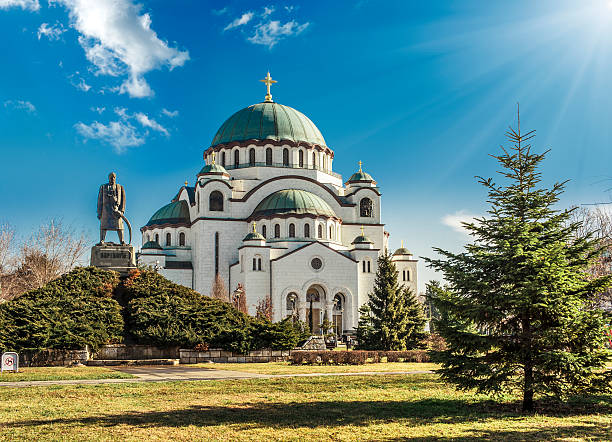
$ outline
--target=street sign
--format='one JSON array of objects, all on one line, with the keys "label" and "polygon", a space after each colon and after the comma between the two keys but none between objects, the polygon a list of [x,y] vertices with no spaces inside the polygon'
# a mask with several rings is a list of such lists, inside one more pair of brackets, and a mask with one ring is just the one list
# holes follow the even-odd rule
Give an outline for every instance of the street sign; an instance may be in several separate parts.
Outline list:
[{"label": "street sign", "polygon": [[18,354],[14,352],[6,352],[2,354],[1,361],[1,367],[0,372],[11,371],[18,372],[18,367],[19,361]]}]

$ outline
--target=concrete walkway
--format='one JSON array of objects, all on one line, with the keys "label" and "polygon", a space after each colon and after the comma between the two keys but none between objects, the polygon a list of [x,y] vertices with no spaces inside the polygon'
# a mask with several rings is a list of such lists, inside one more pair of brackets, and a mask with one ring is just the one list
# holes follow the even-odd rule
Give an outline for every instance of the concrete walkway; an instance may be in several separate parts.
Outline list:
[{"label": "concrete walkway", "polygon": [[326,373],[277,374],[273,375],[260,374],[200,367],[180,366],[140,366],[136,367],[117,367],[116,370],[136,376],[136,378],[128,379],[71,380],[30,381],[12,382],[0,382],[0,387],[23,387],[57,385],[88,385],[150,382],[183,381],[226,380],[238,379],[308,377],[329,376],[397,375],[421,374],[432,373],[428,370],[406,371],[372,372]]}]

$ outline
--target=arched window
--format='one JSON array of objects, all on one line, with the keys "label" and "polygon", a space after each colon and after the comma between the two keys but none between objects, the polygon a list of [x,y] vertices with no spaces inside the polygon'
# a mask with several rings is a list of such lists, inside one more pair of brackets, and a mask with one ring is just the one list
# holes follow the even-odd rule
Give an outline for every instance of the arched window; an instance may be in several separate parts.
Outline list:
[{"label": "arched window", "polygon": [[312,157],[313,157],[312,160],[313,169],[316,169],[317,163],[317,157],[316,152],[313,152]]},{"label": "arched window", "polygon": [[304,167],[304,153],[301,149],[299,152],[299,167]]},{"label": "arched window", "polygon": [[254,166],[255,164],[255,150],[256,149],[253,148],[249,149],[249,164],[250,166]]},{"label": "arched window", "polygon": [[289,237],[294,238],[295,236],[295,224],[291,223],[289,226]]},{"label": "arched window", "polygon": [[272,166],[272,148],[268,148],[270,147],[266,148],[266,165],[270,166],[271,164]]},{"label": "arched window", "polygon": [[215,275],[218,275],[219,271],[219,232],[215,232],[215,243],[214,245],[215,247],[214,251],[215,255]]},{"label": "arched window", "polygon": [[197,210],[199,213],[200,203],[200,192],[198,192],[197,195]]},{"label": "arched window", "polygon": [[286,148],[284,148],[283,151],[283,166],[289,166],[289,150]]},{"label": "arched window", "polygon": [[240,162],[239,154],[239,150],[238,149],[234,151],[234,166],[237,168],[239,166]]},{"label": "arched window", "polygon": [[296,294],[292,292],[287,295],[286,301],[286,305],[287,315],[289,316],[293,315],[297,313],[297,305],[298,299],[297,294]]},{"label": "arched window", "polygon": [[254,258],[252,260],[252,270],[255,271],[257,270],[257,260],[258,259]]},{"label": "arched window", "polygon": [[318,238],[322,239],[323,237],[323,228],[321,224],[319,224],[318,227]]},{"label": "arched window", "polygon": [[362,263],[362,270],[365,274],[366,272],[366,263],[365,259]]},{"label": "arched window", "polygon": [[155,234],[155,242],[159,244],[159,234]]},{"label": "arched window", "polygon": [[341,293],[337,293],[334,297],[333,301],[334,305],[334,310],[338,312],[342,312],[344,308],[344,298],[342,294]]},{"label": "arched window", "polygon": [[225,152],[222,152],[221,155],[221,164],[224,168],[226,165],[226,157]]},{"label": "arched window", "polygon": [[171,235],[172,234],[168,233],[166,235],[166,247],[170,247],[171,245]]},{"label": "arched window", "polygon": [[223,196],[221,192],[217,191],[212,191],[209,197],[209,210],[212,211],[223,211]]},{"label": "arched window", "polygon": [[275,224],[274,229],[274,234],[275,238],[280,238],[280,226],[279,224]]},{"label": "arched window", "polygon": [[373,215],[373,211],[372,200],[366,197],[366,198],[361,199],[360,204],[360,216],[363,217],[372,217]]},{"label": "arched window", "polygon": [[309,224],[305,224],[304,229],[304,237],[306,238],[310,238],[310,226]]},{"label": "arched window", "polygon": [[257,263],[258,271],[261,271],[262,269],[262,260],[260,256],[258,259],[257,257]]},{"label": "arched window", "polygon": [[329,239],[333,240],[334,239],[333,230],[333,226],[330,226],[329,229]]},{"label": "arched window", "polygon": [[267,228],[264,224],[262,227],[262,236],[265,238],[267,238]]},{"label": "arched window", "polygon": [[179,235],[179,246],[185,246],[185,234],[184,232],[180,232]]},{"label": "arched window", "polygon": [[371,262],[369,259],[367,262],[367,272],[370,273],[371,273]]},{"label": "arched window", "polygon": [[150,240],[150,235],[148,234],[146,234],[145,242],[149,242]]}]

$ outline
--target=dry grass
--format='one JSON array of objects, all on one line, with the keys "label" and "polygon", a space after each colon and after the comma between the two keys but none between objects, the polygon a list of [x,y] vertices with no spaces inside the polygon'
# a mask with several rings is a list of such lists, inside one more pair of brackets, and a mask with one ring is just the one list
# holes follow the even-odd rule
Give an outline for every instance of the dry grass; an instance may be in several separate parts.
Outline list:
[{"label": "dry grass", "polygon": [[277,362],[275,363],[217,363],[195,364],[192,366],[199,366],[212,369],[239,371],[252,373],[276,375],[277,374],[299,374],[322,373],[352,373],[375,372],[395,372],[418,371],[435,370],[440,365],[432,363],[373,363],[361,365],[292,365],[287,362]]},{"label": "dry grass", "polygon": [[0,382],[37,381],[64,380],[97,379],[111,379],[132,378],[135,376],[103,367],[24,367],[19,369],[19,373],[5,372],[0,374]]},{"label": "dry grass", "polygon": [[4,434],[15,440],[259,440],[454,440],[489,439],[509,441],[516,440],[609,440],[612,424],[612,395],[576,403],[571,407],[548,406],[541,409],[541,414],[523,416],[517,410],[518,402],[512,397],[494,402],[480,396],[458,392],[440,382],[435,374],[403,376],[374,376],[259,379],[221,381],[135,383],[125,384],[64,386],[0,389],[0,425]]}]

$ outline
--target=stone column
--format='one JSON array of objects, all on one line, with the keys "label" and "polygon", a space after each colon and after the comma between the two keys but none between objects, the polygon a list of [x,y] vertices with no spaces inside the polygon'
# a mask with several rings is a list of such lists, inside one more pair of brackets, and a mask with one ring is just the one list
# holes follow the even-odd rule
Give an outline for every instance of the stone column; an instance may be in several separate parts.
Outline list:
[{"label": "stone column", "polygon": [[325,304],[327,315],[329,322],[333,324],[333,309],[334,303],[332,302],[328,302]]},{"label": "stone column", "polygon": [[305,302],[299,301],[297,304],[298,310],[298,314],[300,321],[305,322],[306,322],[307,312],[306,313],[307,303]]}]

